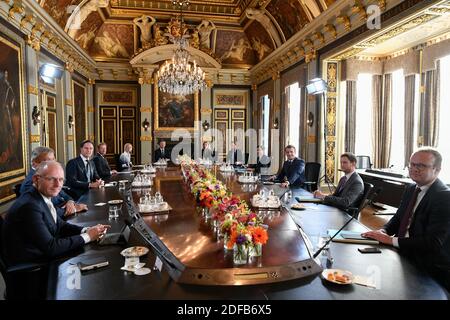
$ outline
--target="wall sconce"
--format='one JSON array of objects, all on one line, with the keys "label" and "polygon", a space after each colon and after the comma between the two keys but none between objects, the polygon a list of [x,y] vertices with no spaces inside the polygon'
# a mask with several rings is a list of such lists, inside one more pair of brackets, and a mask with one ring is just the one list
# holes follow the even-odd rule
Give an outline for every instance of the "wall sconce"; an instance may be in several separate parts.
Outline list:
[{"label": "wall sconce", "polygon": [[278,129],[279,124],[278,119],[279,118],[275,118],[273,125],[274,128],[277,129]]},{"label": "wall sconce", "polygon": [[205,132],[206,131],[210,128],[210,125],[207,120],[205,120],[202,125],[202,126]]},{"label": "wall sconce", "polygon": [[70,115],[68,117],[68,124],[69,128],[73,128],[71,127],[74,126],[74,122],[73,117],[74,116]]},{"label": "wall sconce", "polygon": [[308,113],[307,121],[307,125],[310,127],[312,127],[314,122],[314,114],[311,112]]},{"label": "wall sconce", "polygon": [[36,126],[39,122],[40,124],[40,112],[37,106],[34,106],[33,110],[32,111],[32,117],[33,125],[35,125]]},{"label": "wall sconce", "polygon": [[146,117],[145,119],[142,123],[142,126],[145,131],[148,131],[148,129],[150,125],[149,121],[148,121]]}]

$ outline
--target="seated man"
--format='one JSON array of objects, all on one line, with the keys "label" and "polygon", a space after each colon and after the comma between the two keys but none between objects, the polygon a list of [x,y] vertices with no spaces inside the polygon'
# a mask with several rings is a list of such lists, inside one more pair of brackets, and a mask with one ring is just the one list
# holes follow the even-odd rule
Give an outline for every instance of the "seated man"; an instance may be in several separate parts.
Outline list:
[{"label": "seated man", "polygon": [[448,290],[450,290],[450,190],[438,177],[442,163],[442,155],[433,148],[422,148],[411,155],[409,167],[410,178],[417,184],[408,186],[404,193],[399,207],[396,213],[382,229],[364,233],[363,236],[377,240],[384,244],[399,248],[400,252],[411,258],[416,264],[427,271]]},{"label": "seated man", "polygon": [[245,163],[244,155],[243,154],[241,150],[237,148],[237,146],[235,142],[232,142],[231,147],[231,148],[227,154],[226,161],[228,163],[234,164],[237,165],[241,165]]},{"label": "seated man", "polygon": [[159,143],[159,147],[155,152],[155,162],[158,162],[158,160],[163,159],[170,159],[170,154],[166,148],[166,141],[162,140]]},{"label": "seated man", "polygon": [[100,143],[97,147],[98,152],[97,153],[94,157],[93,159],[97,172],[101,179],[105,180],[111,178],[111,176],[117,174],[117,170],[111,170],[111,169],[105,156],[107,152],[107,144],[105,143]]},{"label": "seated man", "polygon": [[305,170],[305,163],[303,159],[297,158],[295,155],[296,151],[295,146],[289,145],[284,148],[287,159],[284,163],[282,168],[280,172],[277,176],[273,176],[270,180],[274,180],[277,182],[281,182],[281,186],[284,187],[292,186],[293,187],[301,187],[305,179],[304,168]]},{"label": "seated man", "polygon": [[271,165],[271,161],[269,157],[268,156],[264,154],[264,150],[263,146],[259,145],[257,148],[257,155],[256,164],[250,164],[249,163],[248,168],[253,168],[256,173],[259,173],[267,175],[268,173],[268,169]]},{"label": "seated man", "polygon": [[[30,171],[21,185],[20,192],[21,195],[34,190],[33,185],[32,178],[35,173],[38,166],[42,161],[55,161],[54,150],[50,148],[40,146],[33,149],[31,155],[31,159],[32,165]],[[77,212],[87,210],[87,206],[84,204],[78,204],[74,202],[71,196],[70,196],[62,190],[61,190],[58,195],[52,198],[52,203],[57,207],[65,209],[58,211],[63,219]]]},{"label": "seated man", "polygon": [[356,171],[356,166],[357,160],[354,154],[350,153],[343,153],[340,158],[340,162],[341,168],[345,175],[340,180],[336,189],[332,195],[326,195],[317,189],[314,193],[314,197],[322,199],[325,204],[337,207],[345,210],[357,204],[364,192],[364,184],[362,179]]},{"label": "seated man", "polygon": [[120,156],[119,160],[120,170],[123,170],[128,168],[132,168],[131,156],[132,148],[133,148],[131,143],[126,143],[124,146],[124,151]]},{"label": "seated man", "polygon": [[76,158],[69,160],[66,166],[66,185],[70,188],[69,192],[73,198],[77,200],[91,188],[99,188],[104,184],[103,180],[98,175],[95,164],[91,159],[93,152],[93,143],[89,140],[84,140],[80,146],[80,155]]},{"label": "seated man", "polygon": [[86,228],[68,223],[62,220],[57,213],[60,208],[55,208],[51,201],[62,189],[64,178],[64,172],[60,164],[55,161],[44,161],[39,165],[33,178],[33,191],[26,193],[19,197],[7,213],[4,222],[2,244],[6,262],[9,267],[24,263],[38,263],[47,261],[59,256],[66,254],[70,251],[82,248],[86,243],[99,239],[106,231],[109,226],[103,225],[97,225],[90,228]]},{"label": "seated man", "polygon": [[214,161],[215,159],[215,151],[210,148],[209,142],[205,141],[203,143],[203,147],[201,153],[202,158],[206,160]]}]

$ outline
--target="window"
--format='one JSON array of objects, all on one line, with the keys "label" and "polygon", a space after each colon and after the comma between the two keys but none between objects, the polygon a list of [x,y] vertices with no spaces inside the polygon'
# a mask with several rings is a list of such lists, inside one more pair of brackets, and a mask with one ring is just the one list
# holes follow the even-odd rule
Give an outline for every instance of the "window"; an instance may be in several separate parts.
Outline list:
[{"label": "window", "polygon": [[440,80],[440,103],[439,126],[439,137],[438,144],[437,148],[442,155],[443,159],[443,165],[441,170],[440,177],[446,184],[450,183],[450,145],[448,138],[450,135],[450,127],[448,123],[450,116],[450,55],[441,59]]},{"label": "window", "polygon": [[268,95],[266,95],[262,97],[262,125],[263,133],[261,139],[260,144],[263,145],[265,152],[269,152],[270,130],[270,99]]},{"label": "window", "polygon": [[405,144],[404,126],[405,118],[405,81],[403,69],[395,71],[392,75],[392,132],[390,158],[390,164],[395,171],[402,171],[405,166],[404,160]]},{"label": "window", "polygon": [[289,114],[288,115],[289,119],[288,134],[287,140],[288,144],[295,146],[298,150],[300,142],[300,103],[301,105],[300,88],[297,82],[287,87],[286,88],[286,98],[287,96]]},{"label": "window", "polygon": [[357,92],[356,113],[355,122],[356,120],[355,135],[355,155],[366,155],[371,157],[371,161],[373,162],[373,147],[372,138],[373,126],[372,121],[373,117],[372,106],[372,74],[364,74],[362,73],[358,75],[357,84]]}]

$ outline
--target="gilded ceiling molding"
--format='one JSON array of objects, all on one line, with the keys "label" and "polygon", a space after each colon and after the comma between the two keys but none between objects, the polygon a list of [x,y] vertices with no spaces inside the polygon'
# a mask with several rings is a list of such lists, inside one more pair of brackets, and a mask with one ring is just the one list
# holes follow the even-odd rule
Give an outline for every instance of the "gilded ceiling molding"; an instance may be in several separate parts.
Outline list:
[{"label": "gilded ceiling molding", "polygon": [[13,5],[10,9],[8,13],[8,20],[12,20],[15,19],[15,15],[17,14],[21,16],[25,13],[25,11],[22,5],[17,2],[19,1],[15,1],[14,0]]},{"label": "gilded ceiling molding", "polygon": [[367,14],[366,9],[361,3],[361,1],[357,0],[353,6],[352,7],[351,11],[352,13],[360,16],[360,20],[362,21],[366,21],[367,19]]},{"label": "gilded ceiling molding", "polygon": [[40,40],[36,38],[31,35],[27,35],[25,38],[25,42],[33,49],[36,51],[40,51],[41,45],[41,44]]},{"label": "gilded ceiling molding", "polygon": [[20,28],[23,29],[25,28],[27,24],[29,24],[33,25],[35,23],[35,19],[33,15],[31,14],[27,14],[21,19],[20,24]]},{"label": "gilded ceiling molding", "polygon": [[336,28],[333,24],[326,24],[324,28],[325,31],[330,34],[330,36],[334,39],[338,38],[337,37],[337,33]]},{"label": "gilded ceiling molding", "polygon": [[344,26],[345,31],[349,31],[350,30],[352,26],[349,17],[345,15],[341,15],[336,18],[336,21]]},{"label": "gilded ceiling molding", "polygon": [[323,44],[325,43],[325,39],[324,35],[320,32],[316,32],[313,34],[313,38],[319,42],[319,44]]}]

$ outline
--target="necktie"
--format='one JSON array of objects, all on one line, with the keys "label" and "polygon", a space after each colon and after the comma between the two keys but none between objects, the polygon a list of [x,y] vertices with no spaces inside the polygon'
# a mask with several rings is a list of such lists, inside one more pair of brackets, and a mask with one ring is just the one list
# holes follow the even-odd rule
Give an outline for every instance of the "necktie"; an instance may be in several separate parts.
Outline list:
[{"label": "necktie", "polygon": [[164,149],[161,149],[161,157],[164,157],[165,155]]},{"label": "necktie", "polygon": [[343,190],[344,186],[347,181],[347,177],[345,176],[343,176],[340,181],[338,185],[340,186],[338,188],[336,194],[338,194]]},{"label": "necktie", "polygon": [[92,174],[91,169],[91,168],[88,160],[86,160],[86,172],[87,182],[91,182],[91,175],[92,177],[91,172]]},{"label": "necktie", "polygon": [[402,218],[397,236],[399,237],[403,237],[405,236],[413,214],[413,210],[419,193],[420,193],[421,189],[416,187],[407,207]]},{"label": "necktie", "polygon": [[45,200],[45,202],[47,205],[50,211],[53,218],[53,220],[56,224],[57,219],[57,215],[56,210],[52,202],[50,201]]}]

